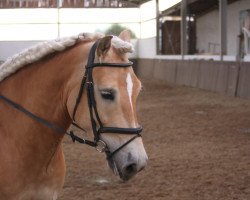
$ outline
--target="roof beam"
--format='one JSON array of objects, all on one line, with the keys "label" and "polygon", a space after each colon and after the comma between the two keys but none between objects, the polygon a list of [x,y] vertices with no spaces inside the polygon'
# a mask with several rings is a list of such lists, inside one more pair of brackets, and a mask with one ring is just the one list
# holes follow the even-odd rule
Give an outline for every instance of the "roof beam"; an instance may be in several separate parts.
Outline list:
[{"label": "roof beam", "polygon": [[181,51],[182,59],[184,59],[184,55],[188,54],[187,53],[187,19],[186,21],[187,13],[187,0],[182,0],[181,5]]},{"label": "roof beam", "polygon": [[221,60],[223,60],[223,55],[226,55],[227,53],[227,0],[219,0],[219,18],[220,34],[220,41],[221,45],[220,48],[220,52]]}]

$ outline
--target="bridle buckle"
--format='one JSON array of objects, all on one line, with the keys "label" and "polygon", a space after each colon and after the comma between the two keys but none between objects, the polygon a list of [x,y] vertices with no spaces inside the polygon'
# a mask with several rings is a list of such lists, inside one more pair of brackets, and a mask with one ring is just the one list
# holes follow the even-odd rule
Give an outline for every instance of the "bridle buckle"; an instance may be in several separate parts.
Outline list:
[{"label": "bridle buckle", "polygon": [[107,149],[107,144],[103,141],[102,140],[98,140],[96,143],[96,147],[95,148],[98,152],[102,153],[106,151]]}]

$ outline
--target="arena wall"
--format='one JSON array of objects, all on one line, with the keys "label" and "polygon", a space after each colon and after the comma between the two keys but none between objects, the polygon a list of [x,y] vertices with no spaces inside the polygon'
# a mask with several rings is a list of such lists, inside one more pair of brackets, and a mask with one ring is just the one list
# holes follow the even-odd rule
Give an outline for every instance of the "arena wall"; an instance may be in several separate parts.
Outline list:
[{"label": "arena wall", "polygon": [[241,97],[250,99],[250,62],[215,61],[213,60],[182,60],[160,59],[138,59],[136,68],[136,72],[139,77],[160,80],[167,83],[174,83],[180,85],[195,87],[202,89],[227,95]]}]

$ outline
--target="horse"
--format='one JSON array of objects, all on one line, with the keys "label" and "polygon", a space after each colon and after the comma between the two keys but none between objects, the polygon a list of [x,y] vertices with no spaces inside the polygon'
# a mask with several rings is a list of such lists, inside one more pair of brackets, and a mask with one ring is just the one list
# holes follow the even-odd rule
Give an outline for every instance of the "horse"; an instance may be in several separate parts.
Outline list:
[{"label": "horse", "polygon": [[[133,71],[132,64],[128,58],[128,54],[134,50],[130,40],[130,32],[126,29],[118,36],[104,36],[100,34],[83,33],[72,37],[43,42],[12,57],[0,66],[0,108],[1,112],[0,119],[0,199],[11,200],[26,200],[30,199],[43,200],[55,200],[63,186],[65,175],[65,163],[62,145],[62,140],[65,135],[71,136],[73,140],[96,147],[99,150],[106,153],[108,163],[112,171],[126,182],[145,167],[148,159],[140,133],[142,129],[138,122],[136,111],[136,101],[141,89],[141,83]],[[94,133],[94,141],[85,140],[68,131],[71,124],[75,125],[90,134]]]}]

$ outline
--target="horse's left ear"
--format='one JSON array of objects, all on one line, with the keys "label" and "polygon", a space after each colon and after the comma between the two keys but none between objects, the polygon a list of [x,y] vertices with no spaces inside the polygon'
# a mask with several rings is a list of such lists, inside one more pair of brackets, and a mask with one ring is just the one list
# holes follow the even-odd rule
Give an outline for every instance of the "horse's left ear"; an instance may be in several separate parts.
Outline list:
[{"label": "horse's left ear", "polygon": [[119,38],[123,40],[123,41],[130,42],[131,38],[131,31],[127,29],[123,31],[122,31],[119,36]]},{"label": "horse's left ear", "polygon": [[99,56],[103,55],[107,53],[111,46],[111,39],[114,37],[112,36],[107,36],[103,38],[99,41],[99,43],[97,49],[97,55]]}]

